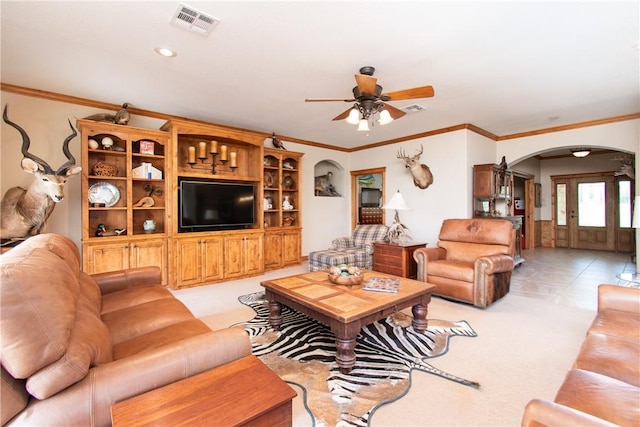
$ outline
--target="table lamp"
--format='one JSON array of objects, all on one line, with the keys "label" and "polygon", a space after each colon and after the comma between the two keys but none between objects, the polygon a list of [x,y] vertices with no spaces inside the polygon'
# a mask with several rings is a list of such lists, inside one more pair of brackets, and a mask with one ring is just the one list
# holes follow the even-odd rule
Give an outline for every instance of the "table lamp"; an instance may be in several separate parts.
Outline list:
[{"label": "table lamp", "polygon": [[408,232],[410,230],[400,222],[398,210],[407,210],[411,209],[404,199],[399,190],[398,190],[389,201],[381,209],[394,209],[395,211],[394,221],[387,234],[387,237],[390,242],[395,242],[399,241],[412,240]]}]

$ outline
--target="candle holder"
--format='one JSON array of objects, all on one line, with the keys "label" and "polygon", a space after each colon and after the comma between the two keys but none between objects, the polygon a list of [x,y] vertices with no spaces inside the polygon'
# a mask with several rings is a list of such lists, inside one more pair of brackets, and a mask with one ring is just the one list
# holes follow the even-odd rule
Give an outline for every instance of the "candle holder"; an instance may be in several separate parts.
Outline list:
[{"label": "candle holder", "polygon": [[[216,171],[216,166],[221,165],[223,166],[230,161],[229,167],[233,173],[237,168],[237,152],[233,152],[227,153],[227,147],[222,145],[222,153],[218,153],[217,144],[212,143],[208,154],[211,156],[211,173],[215,174],[220,171]],[[196,158],[195,147],[191,146],[189,149],[187,160],[187,164],[191,165],[191,168],[195,168],[197,163]],[[197,157],[203,165],[204,165],[209,156],[205,154],[203,147],[200,147]],[[231,157],[227,157],[229,153]],[[221,157],[217,159],[218,155]],[[226,156],[227,158],[221,158]]]}]

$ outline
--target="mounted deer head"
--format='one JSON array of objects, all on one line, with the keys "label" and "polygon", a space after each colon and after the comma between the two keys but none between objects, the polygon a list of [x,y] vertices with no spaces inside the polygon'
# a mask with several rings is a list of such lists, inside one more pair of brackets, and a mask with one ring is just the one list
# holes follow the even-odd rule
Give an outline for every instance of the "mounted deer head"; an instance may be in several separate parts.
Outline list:
[{"label": "mounted deer head", "polygon": [[401,148],[396,157],[405,161],[405,167],[409,169],[413,177],[414,185],[422,189],[425,189],[433,183],[433,177],[428,166],[418,163],[423,150],[422,144],[420,150],[416,155],[409,157],[407,156]]},{"label": "mounted deer head", "polygon": [[3,114],[3,120],[9,125],[15,128],[22,135],[22,156],[21,167],[25,172],[33,174],[35,178],[28,188],[16,187],[8,189],[2,200],[0,208],[0,238],[21,238],[40,233],[43,229],[56,204],[64,199],[64,186],[68,177],[78,174],[81,170],[81,166],[75,166],[75,159],[68,148],[69,142],[78,134],[69,121],[72,132],[63,142],[63,152],[68,161],[55,171],[47,162],[29,152],[30,138],[22,128],[8,119],[6,105]]},{"label": "mounted deer head", "polygon": [[634,167],[635,159],[633,155],[620,153],[620,154],[610,160],[620,161],[620,168],[613,175],[618,176],[627,175],[630,179],[635,179],[635,172]]}]

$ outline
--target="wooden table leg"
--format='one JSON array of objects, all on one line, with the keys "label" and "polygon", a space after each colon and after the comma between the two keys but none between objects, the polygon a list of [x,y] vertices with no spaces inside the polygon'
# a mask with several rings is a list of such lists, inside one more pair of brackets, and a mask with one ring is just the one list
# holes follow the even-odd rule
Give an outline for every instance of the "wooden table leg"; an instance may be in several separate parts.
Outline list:
[{"label": "wooden table leg", "polygon": [[282,311],[282,306],[279,302],[275,301],[269,301],[269,323],[275,330],[279,330],[283,320]]},{"label": "wooden table leg", "polygon": [[336,337],[336,346],[337,350],[336,357],[336,361],[339,367],[341,372],[345,374],[350,372],[355,364],[356,357],[355,354],[356,338],[345,337],[345,338]]},{"label": "wooden table leg", "polygon": [[412,323],[414,330],[421,333],[425,331],[427,327],[427,314],[428,310],[426,305],[421,304],[417,304],[412,307],[412,312],[413,316]]}]

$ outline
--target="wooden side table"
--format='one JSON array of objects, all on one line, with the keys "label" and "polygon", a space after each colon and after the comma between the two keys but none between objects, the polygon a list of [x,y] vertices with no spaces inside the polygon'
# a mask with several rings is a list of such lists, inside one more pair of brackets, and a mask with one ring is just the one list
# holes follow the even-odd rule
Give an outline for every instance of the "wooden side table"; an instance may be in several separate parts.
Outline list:
[{"label": "wooden side table", "polygon": [[373,270],[406,278],[417,279],[417,265],[413,257],[413,252],[418,248],[425,247],[427,243],[411,242],[398,243],[382,242],[373,242],[374,249],[373,258]]},{"label": "wooden side table", "polygon": [[292,426],[292,399],[298,394],[255,356],[248,356],[233,362],[166,386],[117,403],[111,407],[112,426],[177,426],[181,425],[224,426]]}]

